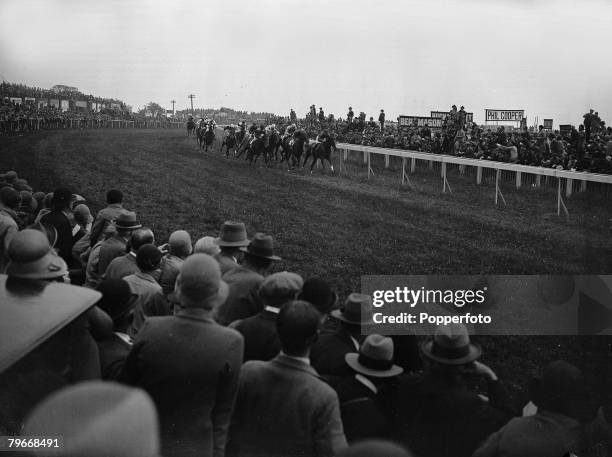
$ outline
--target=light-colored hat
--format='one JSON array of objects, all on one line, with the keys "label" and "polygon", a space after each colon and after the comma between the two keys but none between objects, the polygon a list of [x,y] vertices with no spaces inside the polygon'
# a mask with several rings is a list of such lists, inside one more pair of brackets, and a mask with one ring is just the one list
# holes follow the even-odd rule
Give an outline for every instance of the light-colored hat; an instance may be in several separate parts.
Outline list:
[{"label": "light-colored hat", "polygon": [[171,252],[176,255],[181,256],[189,256],[192,252],[192,245],[191,238],[188,232],[182,230],[179,230],[172,232],[169,238],[169,244]]},{"label": "light-colored hat", "polygon": [[111,382],[89,381],[67,387],[56,392],[45,399],[34,409],[25,422],[24,434],[28,435],[61,437],[63,449],[58,452],[52,449],[41,452],[38,449],[36,455],[104,457],[114,456],[129,457],[150,457],[159,456],[160,450],[158,420],[156,410],[152,400],[145,391]]},{"label": "light-colored hat", "polygon": [[469,334],[465,325],[458,323],[452,323],[447,325],[441,325],[437,327],[433,339],[426,342],[421,345],[421,349],[424,355],[437,362],[448,365],[461,365],[469,363],[479,358],[482,352],[480,347],[470,342]]},{"label": "light-colored hat", "polygon": [[403,368],[393,364],[394,347],[392,338],[382,336],[377,334],[368,335],[362,344],[358,353],[349,353],[345,355],[346,362],[351,368],[359,373],[369,376],[382,378],[397,376],[403,372]]},{"label": "light-colored hat", "polygon": [[194,253],[204,253],[213,256],[217,255],[220,251],[219,246],[215,242],[215,238],[211,236],[205,236],[197,240],[194,247]]},{"label": "light-colored hat", "polygon": [[344,304],[340,308],[331,312],[331,315],[337,319],[350,324],[360,325],[370,323],[370,316],[372,305],[372,298],[368,295],[357,293],[351,293],[347,298]]},{"label": "light-colored hat", "polygon": [[76,220],[82,222],[86,223],[90,223],[93,222],[93,218],[91,214],[90,210],[88,206],[84,204],[78,204],[74,209],[74,215]]},{"label": "light-colored hat", "polygon": [[138,221],[135,212],[127,211],[123,211],[116,219],[114,224],[117,229],[127,229],[125,230],[141,228],[142,226]]},{"label": "light-colored hat", "polygon": [[41,231],[33,229],[25,229],[20,232],[16,233],[9,244],[8,251],[9,262],[6,272],[9,277],[13,277],[27,279],[52,279],[62,277],[68,273],[67,265],[63,259],[57,255],[51,246],[47,237]]},{"label": "light-colored hat", "polygon": [[265,304],[271,306],[279,306],[287,301],[292,300],[301,289],[304,282],[301,276],[295,273],[284,271],[268,275],[262,282],[259,288],[259,294]]},{"label": "light-colored hat", "polygon": [[221,272],[218,262],[212,257],[206,254],[194,254],[187,258],[182,265],[176,283],[176,288],[178,293],[176,298],[180,301],[180,296],[184,296],[191,301],[206,302],[211,309],[224,303],[229,293],[229,288],[226,282],[221,279]]}]

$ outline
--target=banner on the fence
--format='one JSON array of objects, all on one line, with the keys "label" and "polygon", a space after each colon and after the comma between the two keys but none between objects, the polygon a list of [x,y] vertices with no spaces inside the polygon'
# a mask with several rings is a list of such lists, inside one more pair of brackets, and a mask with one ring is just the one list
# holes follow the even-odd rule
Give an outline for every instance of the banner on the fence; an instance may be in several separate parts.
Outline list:
[{"label": "banner on the fence", "polygon": [[524,114],[524,110],[505,110],[489,109],[485,109],[485,119],[487,122],[490,121],[497,122],[501,121],[518,122],[522,121]]},{"label": "banner on the fence", "polygon": [[548,130],[552,130],[553,128],[553,119],[543,119],[543,125],[544,129]]},{"label": "banner on the fence", "polygon": [[25,104],[35,104],[36,99],[32,97],[25,97]]},{"label": "banner on the fence", "polygon": [[572,125],[568,124],[564,125],[559,125],[559,131],[563,134],[565,135],[570,134],[572,127]]},{"label": "banner on the fence", "polygon": [[21,105],[22,103],[22,98],[18,97],[10,97],[11,104],[12,103],[17,105]]},{"label": "banner on the fence", "polygon": [[60,101],[57,99],[51,99],[49,102],[51,106],[59,108],[60,106]]},{"label": "banner on the fence", "polygon": [[419,127],[419,128],[427,126],[432,129],[442,129],[443,120],[441,118],[437,118],[417,116],[399,116],[398,120],[399,124],[398,123],[399,127]]},{"label": "banner on the fence", "polygon": [[69,110],[69,101],[67,100],[61,100],[61,110],[64,111],[64,112]]},{"label": "banner on the fence", "polygon": [[39,99],[37,103],[38,107],[44,107],[49,105],[48,100],[46,99]]},{"label": "banner on the fence", "polygon": [[117,103],[112,103],[110,104],[111,108],[115,108],[119,109],[120,107],[121,106]]},{"label": "banner on the fence", "polygon": [[[443,120],[443,121],[448,117],[450,113],[449,112],[435,111],[431,111],[431,113],[430,114],[432,118],[438,118]],[[466,112],[466,122],[470,123],[473,122],[473,113],[469,112]]]},{"label": "banner on the fence", "polygon": [[75,104],[77,108],[87,108],[87,101],[76,101]]}]

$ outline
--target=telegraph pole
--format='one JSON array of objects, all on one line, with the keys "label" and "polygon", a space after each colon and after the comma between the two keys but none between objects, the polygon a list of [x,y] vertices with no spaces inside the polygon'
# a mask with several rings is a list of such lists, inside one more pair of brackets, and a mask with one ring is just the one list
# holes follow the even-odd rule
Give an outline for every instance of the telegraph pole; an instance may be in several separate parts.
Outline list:
[{"label": "telegraph pole", "polygon": [[193,105],[193,100],[196,96],[194,94],[190,94],[188,97],[191,101],[191,107],[192,115],[194,114]]},{"label": "telegraph pole", "polygon": [[176,101],[175,100],[171,100],[171,101],[173,108],[173,119],[175,116],[175,105]]}]

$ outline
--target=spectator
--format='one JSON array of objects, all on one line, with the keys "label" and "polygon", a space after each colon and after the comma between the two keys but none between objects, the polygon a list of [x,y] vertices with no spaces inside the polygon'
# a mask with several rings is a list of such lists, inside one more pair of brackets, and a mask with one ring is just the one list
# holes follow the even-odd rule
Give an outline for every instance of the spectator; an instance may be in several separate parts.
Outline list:
[{"label": "spectator", "polygon": [[379,120],[381,132],[385,133],[384,132],[385,114],[383,109],[381,109],[380,112],[378,120]]},{"label": "spectator", "polygon": [[[162,436],[162,456],[179,456],[223,455],[227,432],[238,386],[238,378],[243,352],[243,338],[237,331],[217,325],[212,319],[211,311],[228,297],[228,285],[222,281],[219,266],[213,258],[204,254],[194,254],[183,263],[175,288],[182,308],[174,316],[152,317],[147,320],[134,341],[134,345],[126,361],[121,379],[130,384],[140,386],[150,393],[158,409]],[[179,372],[181,383],[177,383]]]},{"label": "spectator", "polygon": [[324,375],[344,376],[352,374],[346,363],[345,358],[346,354],[358,352],[364,338],[361,332],[361,325],[369,321],[366,316],[371,312],[372,304],[370,296],[357,293],[351,293],[339,310],[331,311],[331,316],[337,320],[339,325],[331,332],[323,333],[312,347],[311,356],[313,367],[320,373]]},{"label": "spectator", "polygon": [[[487,366],[477,361],[481,354],[480,347],[471,343],[466,327],[461,324],[451,324],[438,327],[433,338],[427,341],[421,346],[422,352],[426,359],[425,371],[423,375],[412,375],[403,380],[398,389],[398,399],[395,404],[397,409],[391,420],[395,427],[395,438],[409,446],[416,454],[424,457],[433,456],[440,457],[449,456],[458,457],[471,455],[483,440],[506,423],[516,412],[512,407],[503,385],[494,372]],[[488,381],[488,400],[486,401],[468,389],[468,378],[472,375],[482,377]]]},{"label": "spectator", "polygon": [[123,278],[129,285],[132,298],[130,302],[130,308],[133,309],[133,318],[127,333],[133,338],[139,331],[147,317],[153,315],[164,315],[168,314],[167,309],[154,309],[152,305],[157,295],[162,292],[162,288],[152,275],[159,268],[162,257],[162,253],[158,248],[151,244],[144,244],[138,249],[136,257],[136,264],[139,271]]},{"label": "spectator", "polygon": [[85,272],[86,270],[86,278],[84,286],[95,289],[98,286],[102,279],[102,275],[99,271],[99,264],[100,250],[104,242],[116,233],[115,225],[112,224],[108,225],[103,233],[103,238],[100,240],[92,247],[83,253],[80,258],[81,259],[81,263],[86,265]]},{"label": "spectator", "polygon": [[113,331],[108,338],[98,341],[98,345],[101,368],[101,373],[102,379],[109,380],[116,380],[120,373],[130,350],[132,346],[132,339],[128,334],[128,328],[130,323],[131,311],[130,305],[131,293],[130,288],[127,282],[121,279],[105,279],[100,285],[97,290],[103,295],[97,305],[103,311],[109,315],[113,322]]},{"label": "spectator", "polygon": [[[128,253],[112,260],[105,272],[104,277],[106,279],[122,279],[139,271],[136,261],[136,256],[139,248],[146,244],[155,244],[155,240],[154,235],[151,229],[142,227],[144,228],[135,229],[130,236],[129,247],[130,249]],[[152,275],[156,280],[159,278],[159,272],[155,271]]]},{"label": "spectator", "polygon": [[244,336],[244,361],[253,360],[271,360],[279,353],[280,343],[276,328],[276,320],[282,306],[293,299],[300,290],[303,284],[302,278],[298,274],[287,272],[281,272],[269,275],[262,282],[259,288],[259,296],[264,308],[261,312],[253,316],[233,322],[230,327],[239,331]]},{"label": "spectator", "polygon": [[584,120],[583,123],[585,131],[585,140],[587,144],[590,140],[591,130],[594,118],[595,117],[593,108],[589,110],[591,111],[583,116]]},{"label": "spectator", "polygon": [[318,310],[322,317],[323,322],[325,322],[329,316],[330,312],[336,303],[337,299],[337,296],[326,281],[319,277],[310,277],[304,283],[301,292],[298,294],[297,299],[309,302]]},{"label": "spectator", "polygon": [[318,118],[321,123],[325,122],[325,115],[323,110],[321,106],[319,109],[318,116]]},{"label": "spectator", "polygon": [[9,187],[0,188],[0,273],[4,273],[9,260],[8,255],[8,247],[13,237],[19,230],[19,220],[16,211],[20,202],[20,197],[18,192]]},{"label": "spectator", "polygon": [[388,421],[389,412],[388,405],[393,401],[392,394],[393,387],[397,377],[404,371],[401,367],[393,364],[394,350],[392,339],[375,334],[367,336],[360,348],[359,353],[350,353],[345,355],[346,364],[353,370],[353,375],[343,378],[333,385],[338,395],[345,435],[349,443],[369,438],[388,438],[391,427]]},{"label": "spectator", "polygon": [[122,205],[123,195],[121,191],[116,189],[112,189],[107,192],[106,197],[107,207],[99,211],[93,223],[91,231],[91,246],[95,245],[101,236],[106,226],[114,221],[118,218],[120,214],[124,212],[124,209]]},{"label": "spectator", "polygon": [[293,122],[297,122],[297,117],[295,112],[292,107],[292,109],[290,111],[290,122],[295,123]]},{"label": "spectator", "polygon": [[179,273],[180,267],[184,261],[192,252],[192,246],[190,234],[183,230],[177,230],[172,233],[169,238],[169,253],[162,258],[160,280],[159,280],[164,295],[170,294],[174,289],[176,278]]},{"label": "spectator", "polygon": [[75,225],[72,230],[74,244],[80,240],[84,237],[87,237],[87,241],[90,241],[90,233],[93,219],[90,212],[89,208],[84,204],[78,204],[74,209],[74,217]]},{"label": "spectator", "polygon": [[221,251],[216,257],[219,263],[222,274],[224,274],[229,270],[239,266],[238,262],[241,257],[240,247],[248,246],[249,242],[244,223],[238,222],[227,221],[223,223],[220,232],[219,237],[215,240]]},{"label": "spectator", "polygon": [[273,237],[257,232],[247,247],[239,248],[244,254],[244,260],[242,265],[232,269],[223,274],[223,279],[229,284],[229,296],[226,302],[216,309],[215,318],[221,325],[227,325],[236,320],[243,319],[256,314],[262,309],[257,293],[260,285],[275,261],[282,260],[274,254]]},{"label": "spectator", "polygon": [[116,233],[103,242],[100,249],[98,269],[98,273],[103,276],[108,266],[114,258],[121,256],[126,253],[127,243],[133,230],[143,227],[136,218],[136,213],[127,211],[123,211],[117,218],[114,224]]},{"label": "spectator", "polygon": [[281,353],[271,361],[251,361],[244,364],[241,371],[239,391],[228,444],[228,457],[258,455],[273,457],[300,455],[305,457],[316,456],[332,456],[347,445],[343,431],[337,395],[331,388],[318,377],[317,373],[309,364],[309,350],[318,333],[321,316],[311,304],[301,301],[295,301],[285,305],[279,313],[276,325],[281,344]]},{"label": "spectator", "polygon": [[210,255],[216,257],[221,251],[219,247],[215,242],[215,238],[210,236],[204,236],[196,241],[194,248],[194,253],[202,253]]},{"label": "spectator", "polygon": [[348,124],[351,124],[353,120],[354,116],[354,113],[352,107],[349,107],[349,110],[347,114],[347,120]]},{"label": "spectator", "polygon": [[70,267],[78,266],[73,259],[72,254],[73,239],[71,222],[72,218],[69,207],[72,197],[72,193],[67,188],[58,188],[53,193],[53,197],[51,203],[52,210],[40,219],[43,224],[51,226],[55,228],[57,232],[57,241],[55,247],[59,254]]},{"label": "spectator", "polygon": [[[140,389],[131,388],[114,383],[106,383],[98,381],[91,381],[62,389],[54,393],[38,405],[26,421],[23,434],[29,436],[61,437],[62,443],[61,449],[51,454],[59,457],[112,455],[126,457],[159,456],[159,437],[156,411],[150,397]],[[35,451],[36,455],[49,455],[47,447],[41,454]]]}]

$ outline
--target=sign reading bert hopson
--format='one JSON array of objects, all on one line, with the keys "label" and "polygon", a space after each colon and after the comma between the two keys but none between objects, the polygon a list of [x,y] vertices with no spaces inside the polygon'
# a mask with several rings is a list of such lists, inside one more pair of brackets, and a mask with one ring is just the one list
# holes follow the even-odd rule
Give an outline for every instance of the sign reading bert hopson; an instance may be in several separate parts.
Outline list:
[{"label": "sign reading bert hopson", "polygon": [[506,121],[519,122],[523,119],[524,115],[524,110],[507,110],[485,109],[485,121]]}]

